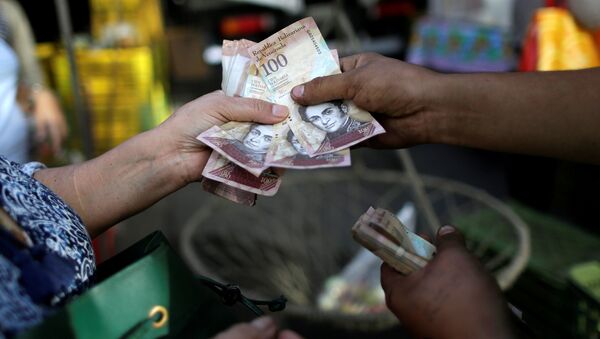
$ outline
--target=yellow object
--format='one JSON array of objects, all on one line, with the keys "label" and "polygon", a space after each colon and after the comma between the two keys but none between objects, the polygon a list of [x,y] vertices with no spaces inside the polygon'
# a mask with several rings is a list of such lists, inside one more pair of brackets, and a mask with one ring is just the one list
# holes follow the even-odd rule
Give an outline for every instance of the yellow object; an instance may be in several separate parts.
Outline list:
[{"label": "yellow object", "polygon": [[91,18],[91,29],[93,38],[97,41],[103,41],[109,36],[115,37],[122,45],[131,46],[136,46],[147,45],[164,39],[164,27],[161,12],[160,2],[157,0],[90,0]]},{"label": "yellow object", "polygon": [[537,69],[541,71],[558,70],[569,70],[596,67],[600,66],[600,56],[592,34],[578,26],[570,13],[564,9],[551,7],[538,10],[534,19],[537,24],[538,46],[538,52]]},{"label": "yellow object", "polygon": [[[103,46],[101,49],[76,48],[75,57],[81,86],[80,90],[90,117],[90,125],[95,153],[100,154],[114,147],[132,136],[157,125],[169,116],[170,110],[166,93],[168,89],[168,81],[166,55],[166,46],[162,16],[159,0],[90,0],[91,31],[95,46]],[[74,147],[79,147],[80,142],[75,137],[80,137],[78,117],[74,114],[74,100],[72,91],[69,67],[65,51],[51,44],[39,44],[37,51],[39,59],[43,64],[49,82],[57,91],[68,115],[72,136],[69,143]]]},{"label": "yellow object", "polygon": [[168,310],[163,306],[158,305],[153,307],[150,311],[148,315],[149,318],[153,318],[155,315],[159,315],[159,319],[153,323],[153,327],[156,328],[160,328],[164,326],[168,321],[169,315]]},{"label": "yellow object", "polygon": [[[80,50],[76,52],[77,67],[79,72],[82,90],[90,116],[91,127],[95,150],[97,154],[107,151],[129,138],[145,130],[157,125],[169,115],[169,111],[163,87],[155,78],[152,52],[149,46],[123,49]],[[68,107],[73,107],[73,98],[66,55],[63,51],[54,60],[53,67],[56,79],[58,92]]]}]

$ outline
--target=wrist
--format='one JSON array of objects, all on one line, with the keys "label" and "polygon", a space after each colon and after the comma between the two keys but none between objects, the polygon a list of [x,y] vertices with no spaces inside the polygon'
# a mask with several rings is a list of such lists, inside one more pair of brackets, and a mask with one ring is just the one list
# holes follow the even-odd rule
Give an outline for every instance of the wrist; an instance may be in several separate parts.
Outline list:
[{"label": "wrist", "polygon": [[156,174],[166,186],[173,186],[173,191],[183,186],[188,183],[182,170],[184,166],[184,162],[178,150],[177,144],[172,136],[160,127],[158,127],[140,134],[135,138],[140,138],[140,151],[145,154],[144,158],[150,161],[150,166],[155,169]]},{"label": "wrist", "polygon": [[176,189],[180,188],[192,182],[198,181],[200,179],[203,167],[208,159],[207,152],[202,152],[201,148],[206,146],[200,144],[193,136],[180,136],[181,132],[173,131],[170,129],[168,124],[163,124],[147,132],[150,138],[157,141],[156,150],[149,150],[155,154],[155,162],[162,164],[168,174],[168,180],[176,185]]},{"label": "wrist", "polygon": [[459,88],[461,84],[454,75],[436,73],[430,79],[427,85],[423,86],[424,90],[423,96],[424,100],[423,109],[425,129],[426,130],[425,137],[427,143],[450,144],[458,144],[458,132],[462,129],[458,122],[465,127],[465,119],[469,119],[466,115],[467,110],[460,107],[464,99],[465,91]]}]

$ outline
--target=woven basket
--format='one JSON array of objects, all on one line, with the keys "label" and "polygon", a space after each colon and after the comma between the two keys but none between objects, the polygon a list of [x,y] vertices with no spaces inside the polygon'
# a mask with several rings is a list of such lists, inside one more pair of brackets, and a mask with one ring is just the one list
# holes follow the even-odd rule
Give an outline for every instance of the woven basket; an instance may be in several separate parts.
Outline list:
[{"label": "woven basket", "polygon": [[[311,171],[288,171],[283,178],[283,185],[274,198],[260,198],[255,207],[240,206],[218,198],[209,198],[185,225],[180,237],[180,246],[185,259],[195,272],[240,285],[245,292],[256,297],[269,298],[283,294],[290,300],[284,316],[336,326],[349,330],[379,331],[399,323],[388,311],[365,314],[349,314],[338,311],[321,311],[316,306],[316,299],[327,278],[338,273],[360,248],[352,239],[350,230],[357,218],[371,206],[382,207],[395,212],[408,201],[415,201],[410,180],[404,172],[391,170],[375,170],[366,168],[353,152],[353,168]],[[509,288],[524,268],[529,256],[529,232],[524,222],[506,205],[483,191],[461,183],[433,177],[422,177],[425,191],[439,220],[444,224],[454,224],[462,229],[471,230],[475,227],[486,227],[487,224],[472,226],[483,211],[488,221],[491,214],[496,221],[489,233],[492,238],[497,231],[509,236],[511,244],[506,251],[492,252],[486,244],[492,240],[480,235],[475,240],[467,239],[468,244],[482,260],[503,289]],[[417,231],[426,229],[423,218],[418,215]]]}]

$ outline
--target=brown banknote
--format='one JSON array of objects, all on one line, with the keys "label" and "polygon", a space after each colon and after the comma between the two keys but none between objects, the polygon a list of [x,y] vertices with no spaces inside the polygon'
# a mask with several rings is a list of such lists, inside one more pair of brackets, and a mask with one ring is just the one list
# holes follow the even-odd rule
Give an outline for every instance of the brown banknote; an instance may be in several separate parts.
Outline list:
[{"label": "brown banknote", "polygon": [[220,182],[203,177],[201,181],[202,186],[204,190],[208,192],[239,204],[250,206],[254,206],[256,201],[256,193],[249,192],[229,185],[225,183]]},{"label": "brown banknote", "polygon": [[202,173],[203,177],[226,184],[235,188],[261,195],[268,196],[273,196],[278,190],[281,183],[280,176],[272,172],[266,172],[257,177],[240,167],[231,162],[227,158],[220,156],[218,152],[213,152],[210,157]]}]

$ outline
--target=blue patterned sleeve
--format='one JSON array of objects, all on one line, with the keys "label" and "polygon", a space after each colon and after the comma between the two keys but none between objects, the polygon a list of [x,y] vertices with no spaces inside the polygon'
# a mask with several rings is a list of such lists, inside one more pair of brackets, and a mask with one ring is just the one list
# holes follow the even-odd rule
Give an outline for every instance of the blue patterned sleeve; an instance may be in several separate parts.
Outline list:
[{"label": "blue patterned sleeve", "polygon": [[42,322],[44,318],[66,302],[72,297],[83,292],[91,285],[96,266],[91,240],[80,217],[57,195],[42,183],[31,176],[37,171],[47,167],[37,161],[21,165],[10,161],[0,155],[0,206],[27,234],[31,240],[35,251],[40,251],[62,258],[68,267],[61,271],[60,276],[61,285],[52,294],[48,303],[38,303],[29,295],[35,291],[22,285],[20,278],[23,272],[12,256],[0,253],[0,339],[4,336],[8,337]]},{"label": "blue patterned sleeve", "polygon": [[26,174],[31,177],[33,177],[34,173],[40,170],[48,168],[42,163],[40,162],[30,162],[22,165],[21,166],[20,170]]}]

